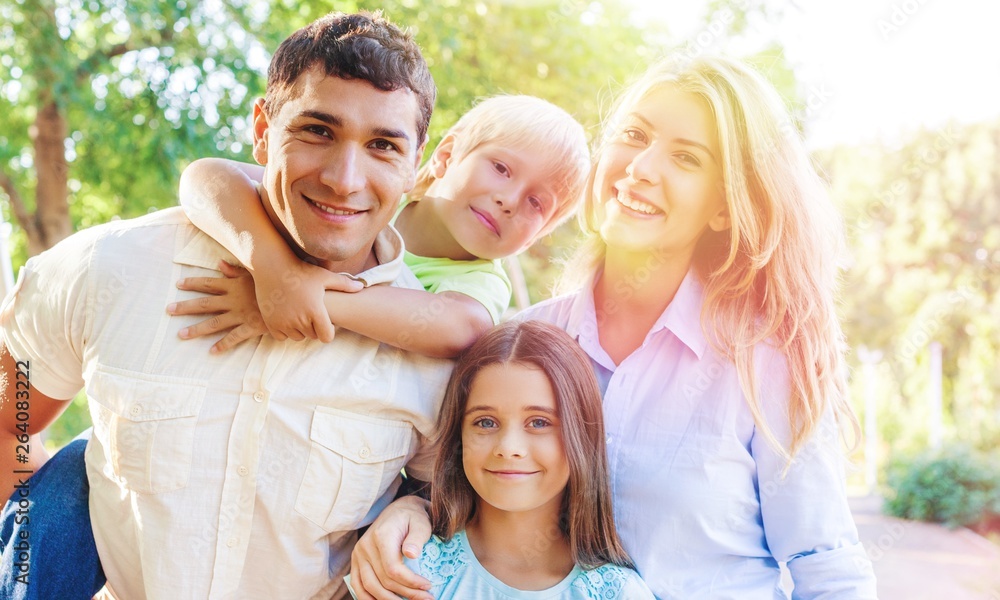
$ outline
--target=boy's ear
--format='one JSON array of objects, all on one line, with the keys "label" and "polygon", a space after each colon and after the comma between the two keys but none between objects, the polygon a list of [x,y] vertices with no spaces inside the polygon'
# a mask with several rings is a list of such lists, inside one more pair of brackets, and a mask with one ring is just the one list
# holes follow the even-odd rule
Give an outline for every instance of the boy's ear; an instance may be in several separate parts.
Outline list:
[{"label": "boy's ear", "polygon": [[443,177],[453,156],[454,146],[456,138],[454,134],[448,133],[441,141],[435,149],[432,155],[431,160],[432,173],[435,178],[439,179]]},{"label": "boy's ear", "polygon": [[407,181],[405,188],[404,193],[408,193],[412,190],[416,183],[423,156],[429,139],[429,135],[425,135],[424,140],[417,149],[415,153],[413,168]]},{"label": "boy's ear", "polygon": [[266,165],[267,161],[267,142],[269,122],[264,106],[264,99],[260,98],[254,103],[253,112],[253,158],[261,165]]}]

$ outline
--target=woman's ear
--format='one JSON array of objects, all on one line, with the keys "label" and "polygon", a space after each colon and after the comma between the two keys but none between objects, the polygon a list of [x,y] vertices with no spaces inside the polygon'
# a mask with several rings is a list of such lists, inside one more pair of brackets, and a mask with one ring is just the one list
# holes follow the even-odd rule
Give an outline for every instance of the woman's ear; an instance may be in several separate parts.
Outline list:
[{"label": "woman's ear", "polygon": [[711,230],[717,232],[721,232],[727,230],[731,227],[731,221],[728,206],[723,206],[721,210],[717,213],[709,220],[708,225]]},{"label": "woman's ear", "polygon": [[454,146],[456,139],[455,134],[449,132],[441,141],[434,150],[431,159],[432,174],[435,179],[441,179],[445,174],[448,166],[453,157]]}]

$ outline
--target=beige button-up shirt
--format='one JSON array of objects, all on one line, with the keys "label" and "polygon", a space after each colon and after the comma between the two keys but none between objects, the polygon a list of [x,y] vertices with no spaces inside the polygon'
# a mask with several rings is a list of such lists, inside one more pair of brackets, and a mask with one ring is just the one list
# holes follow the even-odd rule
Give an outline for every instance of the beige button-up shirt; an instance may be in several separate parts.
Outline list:
[{"label": "beige button-up shirt", "polygon": [[[452,363],[411,354],[340,328],[333,343],[276,341],[266,335],[218,356],[207,352],[214,339],[182,341],[177,330],[197,322],[200,317],[168,317],[166,304],[195,296],[174,287],[179,278],[217,275],[218,259],[233,259],[222,247],[192,226],[177,208],[136,219],[87,229],[28,262],[3,310],[10,310],[1,333],[13,357],[31,361],[32,385],[49,397],[68,398],[85,386],[95,430],[86,452],[93,529],[111,591],[119,598],[222,599],[328,598],[339,594],[357,528],[371,522],[397,491],[401,466],[418,478],[429,479],[432,457],[429,442]],[[400,237],[389,227],[375,241],[380,265],[359,275],[369,284],[421,287],[402,263]]]}]

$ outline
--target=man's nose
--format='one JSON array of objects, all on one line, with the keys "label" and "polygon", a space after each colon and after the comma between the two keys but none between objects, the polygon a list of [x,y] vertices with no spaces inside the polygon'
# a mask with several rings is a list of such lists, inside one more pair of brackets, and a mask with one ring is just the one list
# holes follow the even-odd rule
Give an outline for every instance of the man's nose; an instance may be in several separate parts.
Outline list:
[{"label": "man's nose", "polygon": [[365,183],[365,177],[362,169],[360,152],[352,145],[344,145],[334,153],[321,173],[321,182],[330,188],[339,197],[347,197],[364,189]]}]

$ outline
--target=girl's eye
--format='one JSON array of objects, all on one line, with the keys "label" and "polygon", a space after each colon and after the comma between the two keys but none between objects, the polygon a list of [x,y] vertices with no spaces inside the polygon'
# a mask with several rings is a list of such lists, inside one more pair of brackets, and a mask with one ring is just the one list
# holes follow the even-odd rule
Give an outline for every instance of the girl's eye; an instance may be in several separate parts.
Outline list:
[{"label": "girl's eye", "polygon": [[474,421],[473,424],[474,426],[484,428],[494,428],[498,425],[494,419],[488,417],[484,417]]},{"label": "girl's eye", "polygon": [[540,418],[535,418],[529,421],[529,425],[531,428],[538,429],[548,427],[551,423],[546,419],[542,418],[538,417]]},{"label": "girl's eye", "polygon": [[642,130],[635,128],[626,128],[623,133],[628,140],[640,143],[646,143],[648,139],[646,135]]},{"label": "girl's eye", "polygon": [[510,175],[510,171],[508,167],[503,163],[494,161],[493,165],[495,170],[500,174],[504,176],[509,177]]},{"label": "girl's eye", "polygon": [[544,212],[545,207],[543,202],[538,197],[532,196],[527,199],[532,207],[539,212]]}]

